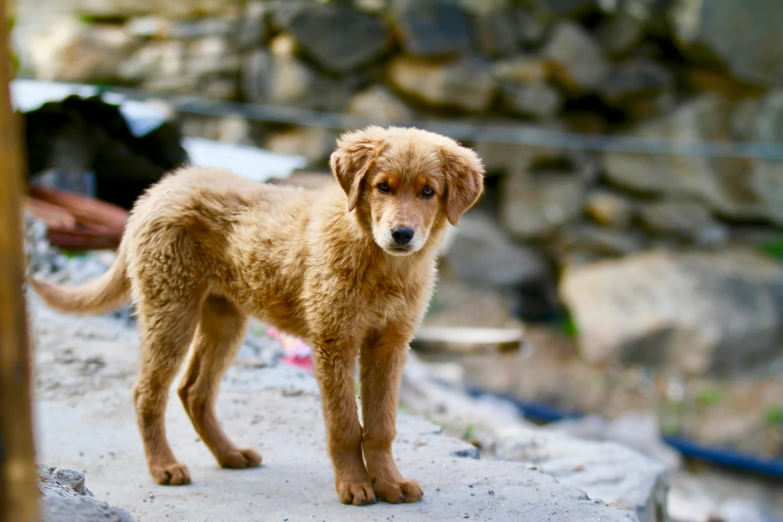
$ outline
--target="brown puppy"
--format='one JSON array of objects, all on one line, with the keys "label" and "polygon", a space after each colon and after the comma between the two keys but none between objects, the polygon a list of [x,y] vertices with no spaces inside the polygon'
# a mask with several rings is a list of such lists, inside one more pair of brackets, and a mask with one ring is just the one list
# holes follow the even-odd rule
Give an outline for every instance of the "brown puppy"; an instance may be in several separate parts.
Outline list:
[{"label": "brown puppy", "polygon": [[[445,137],[417,129],[372,127],[342,136],[330,162],[337,183],[317,192],[248,182],[228,172],[202,168],[185,168],[166,177],[137,201],[127,226],[115,263],[103,277],[82,286],[66,288],[35,280],[33,286],[51,307],[71,313],[98,313],[134,300],[142,336],[141,370],[133,395],[150,473],[159,484],[185,485],[191,481],[186,466],[176,460],[165,435],[164,416],[170,385],[190,348],[190,358],[177,391],[195,428],[221,465],[232,469],[259,466],[262,457],[253,449],[237,447],[223,432],[215,415],[214,405],[221,377],[234,357],[244,335],[249,315],[309,342],[313,349],[337,491],[342,503],[367,504],[378,498],[394,503],[419,501],[424,493],[415,481],[402,478],[390,450],[395,437],[398,388],[409,342],[426,309],[435,279],[436,246],[448,222],[455,224],[482,194],[484,169],[476,153]],[[357,355],[360,361],[363,425],[360,425],[354,393],[353,372]]]}]

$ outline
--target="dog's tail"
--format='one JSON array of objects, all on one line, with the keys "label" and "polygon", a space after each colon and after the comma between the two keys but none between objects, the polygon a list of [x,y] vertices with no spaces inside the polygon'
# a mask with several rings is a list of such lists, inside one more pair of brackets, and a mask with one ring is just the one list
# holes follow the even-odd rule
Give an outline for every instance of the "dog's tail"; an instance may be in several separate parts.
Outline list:
[{"label": "dog's tail", "polygon": [[126,261],[122,245],[114,262],[108,271],[95,280],[78,286],[70,287],[61,286],[39,279],[30,278],[29,283],[48,305],[54,309],[62,312],[76,314],[98,314],[107,312],[120,307],[130,301],[130,282],[126,274]]}]

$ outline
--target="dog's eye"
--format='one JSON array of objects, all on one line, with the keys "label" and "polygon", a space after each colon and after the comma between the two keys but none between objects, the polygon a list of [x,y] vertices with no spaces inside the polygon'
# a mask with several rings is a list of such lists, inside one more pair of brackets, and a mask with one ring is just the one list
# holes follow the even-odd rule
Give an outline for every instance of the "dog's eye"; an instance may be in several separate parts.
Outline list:
[{"label": "dog's eye", "polygon": [[377,185],[378,190],[383,193],[387,194],[390,192],[390,188],[388,182],[382,182]]},{"label": "dog's eye", "polygon": [[427,198],[431,198],[434,194],[435,193],[433,189],[429,186],[425,186],[422,191],[422,197]]}]

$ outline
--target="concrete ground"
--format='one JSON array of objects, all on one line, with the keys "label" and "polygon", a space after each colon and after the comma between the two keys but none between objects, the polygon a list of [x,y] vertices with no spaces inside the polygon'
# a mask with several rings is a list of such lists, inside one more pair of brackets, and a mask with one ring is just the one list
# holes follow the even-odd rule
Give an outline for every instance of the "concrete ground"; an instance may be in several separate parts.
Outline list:
[{"label": "concrete ground", "polygon": [[130,391],[135,377],[138,355],[137,331],[116,319],[65,317],[42,307],[35,296],[30,297],[36,368],[36,397],[39,462],[52,466],[71,468],[86,473],[86,485],[97,498],[128,511],[138,521],[365,521],[394,520],[417,521],[487,520],[498,521],[638,521],[632,513],[589,499],[587,495],[521,463],[476,460],[474,447],[443,435],[439,427],[420,418],[400,415],[395,452],[402,473],[418,480],[426,492],[423,502],[405,505],[378,504],[365,507],[344,506],[338,501],[326,449],[317,387],[311,376],[288,367],[259,368],[235,365],[225,377],[217,408],[225,429],[238,444],[255,446],[265,457],[261,468],[237,471],[220,469],[193,429],[174,393],[171,398],[167,422],[168,434],[177,457],[189,466],[194,483],[185,487],[157,486],[148,475],[135,422]]}]

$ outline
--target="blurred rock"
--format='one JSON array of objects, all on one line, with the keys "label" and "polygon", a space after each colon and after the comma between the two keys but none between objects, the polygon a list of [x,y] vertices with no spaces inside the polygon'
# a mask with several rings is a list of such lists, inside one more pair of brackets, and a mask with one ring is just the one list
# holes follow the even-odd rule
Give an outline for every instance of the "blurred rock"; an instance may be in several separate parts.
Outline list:
[{"label": "blurred rock", "polygon": [[470,47],[470,22],[467,14],[457,2],[446,0],[393,0],[392,15],[393,21],[401,40],[401,44],[405,52],[413,56],[430,57],[462,53],[468,51]]},{"label": "blurred rock", "polygon": [[239,56],[233,52],[227,39],[220,37],[206,37],[188,44],[185,71],[190,75],[200,76],[215,75],[224,75],[239,76],[241,64]]},{"label": "blurred rock", "polygon": [[586,29],[576,23],[568,21],[562,21],[554,28],[549,41],[542,52],[551,65],[553,74],[563,87],[574,93],[580,93],[593,91],[598,88],[608,75],[610,71],[610,67],[597,43]]},{"label": "blurred rock", "polygon": [[662,438],[659,423],[656,414],[636,411],[629,411],[612,420],[607,420],[595,414],[577,419],[570,419],[550,424],[551,429],[564,432],[578,438],[583,439],[615,442],[628,447],[664,465],[668,470],[677,470],[682,464],[682,457],[677,451],[666,445]]},{"label": "blurred rock", "polygon": [[510,83],[523,85],[529,83],[545,81],[548,77],[548,69],[546,61],[540,57],[533,55],[523,55],[504,60],[500,60],[492,63],[492,70],[493,74],[497,80]]},{"label": "blurred rock", "polygon": [[717,517],[718,507],[717,503],[705,489],[704,485],[693,475],[678,473],[671,476],[668,504],[668,512],[670,519],[674,522],[725,522]]},{"label": "blurred rock", "polygon": [[641,522],[667,522],[667,495],[669,487],[668,475],[665,466],[622,445],[610,442],[600,442],[580,440],[550,429],[533,429],[523,425],[502,426],[496,430],[494,447],[496,455],[505,459],[527,462],[543,472],[554,476],[559,482],[579,488],[591,498],[599,498],[635,512]]},{"label": "blurred rock", "polygon": [[151,42],[142,46],[118,66],[118,75],[124,82],[137,83],[151,83],[158,82],[164,79],[170,79],[184,83],[183,78],[186,74],[185,68],[187,57],[187,49],[184,42],[170,41]]},{"label": "blurred rock", "polygon": [[326,4],[307,9],[303,9],[288,21],[286,28],[296,40],[306,54],[311,57],[321,68],[338,73],[343,73],[365,65],[380,55],[389,44],[390,36],[386,24],[378,17],[355,10],[344,4]]},{"label": "blurred rock", "polygon": [[246,57],[242,69],[242,92],[245,99],[253,103],[290,106],[322,110],[342,110],[361,82],[360,78],[352,77],[333,78],[320,74],[295,56],[295,42],[287,35],[280,35],[271,43],[270,51],[260,50],[249,53]]},{"label": "blurred rock", "polygon": [[562,225],[574,219],[582,213],[585,194],[585,181],[573,173],[553,172],[515,172],[507,175],[503,179],[500,197],[500,214],[503,225],[515,238],[526,239],[551,235]]},{"label": "blurred rock", "polygon": [[585,210],[588,216],[595,222],[600,225],[610,227],[623,228],[629,225],[635,212],[634,203],[627,197],[614,192],[598,189],[588,194],[585,206]]},{"label": "blurred rock", "polygon": [[[709,207],[723,216],[737,220],[766,219],[783,224],[783,168],[779,162],[757,161],[741,158],[714,158],[695,156],[647,155],[619,152],[606,152],[604,156],[605,173],[612,183],[638,192],[697,198],[706,202]],[[732,104],[722,96],[715,94],[705,94],[680,106],[672,113],[636,127],[630,132],[631,136],[684,142],[691,141],[725,141],[732,133]]]},{"label": "blurred rock", "polygon": [[612,0],[598,2],[600,9],[606,14],[612,16],[625,15],[633,18],[645,24],[650,33],[659,36],[665,36],[667,28],[667,11],[672,5],[672,0]]},{"label": "blurred rock", "polygon": [[312,165],[326,162],[336,146],[337,134],[333,130],[316,127],[297,127],[287,131],[270,133],[265,140],[264,147],[270,151],[282,154],[297,154],[303,156],[308,160],[308,164]]},{"label": "blurred rock", "polygon": [[27,43],[37,79],[84,83],[112,83],[118,81],[118,68],[135,51],[136,43],[129,33],[119,26],[92,26],[71,18],[61,18],[31,38]]},{"label": "blurred rock", "polygon": [[174,39],[193,40],[197,40],[215,37],[226,38],[235,33],[238,25],[237,21],[225,18],[215,17],[187,19],[177,20],[170,24],[169,31],[169,36]]},{"label": "blurred rock", "polygon": [[518,33],[523,46],[528,48],[539,46],[546,35],[551,23],[551,17],[540,11],[535,11],[531,12],[520,9],[516,11],[516,20]]},{"label": "blurred rock", "polygon": [[727,522],[774,522],[777,518],[766,512],[761,506],[754,502],[749,500],[736,498],[731,498],[723,501],[720,505],[718,511],[720,520]]},{"label": "blurred rock", "polygon": [[564,16],[572,16],[576,17],[581,16],[598,8],[598,2],[595,0],[532,0],[535,7],[551,16],[563,17]]},{"label": "blurred rock", "polygon": [[[514,405],[502,399],[489,397],[474,398],[467,395],[455,384],[445,384],[440,369],[424,363],[414,354],[410,354],[401,383],[400,402],[413,411],[427,416],[463,436],[468,430],[484,452],[491,451],[492,457],[528,463],[532,468],[553,476],[560,482],[578,488],[590,497],[631,510],[644,522],[666,522],[668,482],[667,470],[664,466],[628,448],[615,443],[580,440],[558,431],[536,427],[521,419]],[[460,374],[451,380],[459,384],[462,380]],[[457,373],[460,369],[442,368],[451,370],[450,374]],[[479,458],[478,448],[473,456]]]},{"label": "blurred rock", "polygon": [[543,120],[552,119],[558,114],[564,103],[563,97],[557,89],[545,82],[538,81],[525,85],[506,83],[500,83],[500,95],[502,107],[512,113],[520,116]]},{"label": "blurred rock", "polygon": [[136,15],[153,14],[172,17],[184,17],[235,14],[239,13],[245,0],[71,0],[73,12],[100,18],[122,18]]},{"label": "blurred rock", "polygon": [[488,10],[474,15],[475,36],[479,52],[485,57],[492,58],[511,56],[519,50],[520,34],[520,25],[525,21],[520,21],[518,13],[526,14],[523,10],[506,8],[502,10]]},{"label": "blurred rock", "polygon": [[288,43],[287,37],[278,37],[278,42],[284,42],[292,48],[277,52],[270,52],[263,50],[258,50],[251,53],[246,57],[242,72],[243,93],[245,98],[250,102],[263,104],[294,105],[308,107],[313,105],[312,93],[317,83],[317,74],[309,67],[293,56],[293,43]]},{"label": "blurred rock", "polygon": [[752,11],[747,11],[747,4],[740,0],[679,0],[670,11],[671,21],[678,46],[690,58],[709,62],[719,61],[726,65],[734,76],[741,81],[770,88],[783,85],[783,62],[777,58],[778,52],[779,29],[783,24],[783,4],[775,0],[757,0]]},{"label": "blurred rock", "polygon": [[348,103],[346,110],[349,114],[368,117],[381,118],[393,121],[403,121],[410,120],[413,116],[412,112],[405,103],[398,99],[385,88],[379,85],[375,85],[356,94]]},{"label": "blurred rock", "polygon": [[471,211],[462,217],[453,240],[444,257],[456,276],[460,279],[469,283],[505,288],[517,286],[524,282],[548,277],[548,269],[542,256],[530,248],[512,243],[489,215],[479,211]]},{"label": "blurred rock", "polygon": [[238,50],[249,50],[259,46],[264,42],[269,31],[269,6],[262,0],[251,0],[246,2],[235,36],[235,42]]},{"label": "blurred rock", "polygon": [[[596,32],[599,40],[602,46],[610,56],[617,57],[622,57],[627,55],[641,42],[645,35],[646,24],[646,20],[639,17],[631,10],[621,9],[599,26]],[[628,5],[624,1],[621,5]]]},{"label": "blurred rock", "polygon": [[597,227],[589,224],[581,223],[569,226],[561,230],[558,236],[557,245],[560,255],[572,262],[581,256],[587,256],[591,258],[614,257],[628,255],[641,250],[645,245],[643,236],[636,230],[617,230]]},{"label": "blurred rock", "polygon": [[477,57],[469,57],[443,62],[431,62],[399,54],[391,60],[387,69],[387,76],[394,87],[421,102],[437,107],[454,108],[475,112],[486,110],[492,101],[496,86],[490,67],[487,63]]},{"label": "blurred rock", "polygon": [[564,101],[561,92],[546,81],[549,75],[549,69],[546,61],[540,57],[529,55],[522,55],[511,59],[494,62],[492,66],[493,74],[499,82],[500,96],[502,107],[513,114],[545,120],[552,119],[562,108]]},{"label": "blurred rock", "polygon": [[134,37],[151,39],[152,38],[164,38],[170,34],[170,30],[171,24],[170,20],[157,16],[151,15],[132,18],[125,25],[125,30]]},{"label": "blurred rock", "polygon": [[[668,107],[664,105],[659,108],[673,108],[674,79],[671,73],[665,68],[651,61],[644,60],[630,62],[617,67],[599,87],[600,96],[608,106],[621,109],[638,117],[646,114],[642,105],[654,104],[659,100],[664,103],[668,102]],[[664,96],[667,100],[661,100]]]},{"label": "blurred rock", "polygon": [[716,221],[705,207],[693,201],[679,200],[666,200],[642,204],[639,210],[639,215],[643,223],[652,233],[665,236],[669,235],[682,238],[701,245],[710,246],[723,246],[728,238],[728,229]]},{"label": "blurred rock", "polygon": [[757,140],[772,143],[783,143],[783,90],[769,90],[760,101],[752,100],[744,100],[745,103],[739,106],[739,110],[735,110],[735,127],[742,119],[746,120],[743,127],[747,128],[752,126],[752,130],[745,132],[744,139]]},{"label": "blurred rock", "polygon": [[85,477],[83,473],[64,468],[56,468],[38,465],[38,483],[41,493],[41,497],[39,502],[44,522],[101,522],[105,521],[120,522],[133,522],[133,518],[123,509],[111,507],[105,502],[95,499],[93,495],[85,486]]},{"label": "blurred rock", "polygon": [[572,314],[579,331],[579,349],[588,362],[611,362],[638,363],[690,374],[733,375],[766,367],[781,356],[779,348],[783,337],[783,266],[751,251],[728,250],[718,253],[693,253],[681,254],[660,252],[637,254],[621,260],[603,262],[567,270],[561,279],[560,294]]}]

